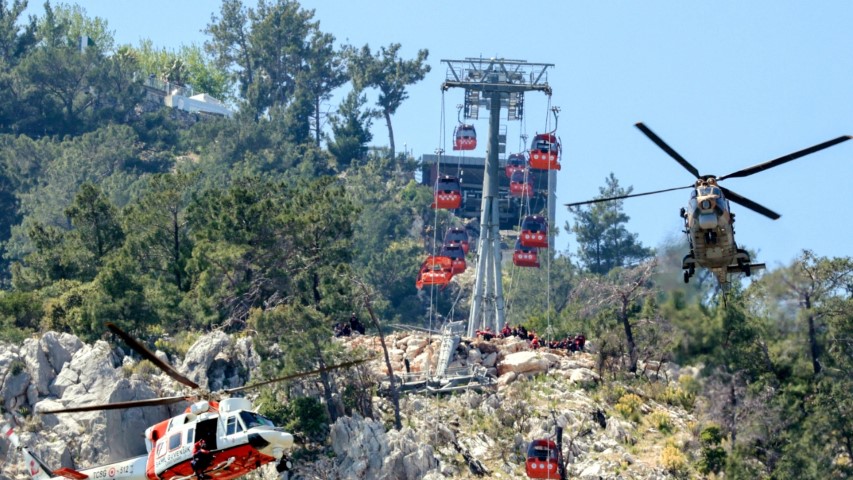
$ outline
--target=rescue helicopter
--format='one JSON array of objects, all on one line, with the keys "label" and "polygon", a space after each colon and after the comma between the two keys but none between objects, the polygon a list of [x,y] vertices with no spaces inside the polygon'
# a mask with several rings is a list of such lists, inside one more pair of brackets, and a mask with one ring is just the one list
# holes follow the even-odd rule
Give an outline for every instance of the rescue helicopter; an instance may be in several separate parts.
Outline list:
[{"label": "rescue helicopter", "polygon": [[[36,413],[43,415],[167,405],[185,402],[191,402],[183,413],[158,423],[146,429],[143,436],[148,454],[78,471],[67,467],[52,470],[34,452],[23,445],[12,427],[7,423],[0,430],[0,434],[9,440],[14,449],[21,451],[29,475],[34,480],[185,480],[201,477],[205,480],[230,480],[244,475],[274,461],[280,475],[292,468],[286,453],[293,447],[294,437],[267,418],[253,411],[250,400],[238,397],[226,398],[222,397],[265,385],[356,365],[368,360],[362,359],[299,373],[213,393],[199,393],[169,397],[47,410],[36,409]],[[200,390],[200,386],[184,376],[114,324],[108,323],[107,327],[130,347],[176,381],[193,389]],[[208,466],[200,472],[192,465],[194,445],[202,440],[206,445]]]},{"label": "rescue helicopter", "polygon": [[734,227],[735,215],[730,209],[730,201],[774,220],[780,218],[779,214],[731,190],[718,184],[725,179],[746,177],[769,169],[849,140],[852,136],[842,136],[775,159],[720,176],[706,174],[701,176],[698,170],[650,129],[641,122],[634,125],[647,137],[696,178],[694,184],[686,186],[641,193],[602,198],[565,204],[570,207],[648,195],[683,189],[692,189],[687,207],[680,210],[680,215],[684,222],[684,232],[688,237],[689,253],[682,259],[683,279],[686,284],[694,274],[697,266],[706,268],[712,272],[722,288],[727,288],[730,273],[741,273],[749,278],[754,269],[764,268],[765,264],[754,264],[746,250],[738,247],[734,238]]}]

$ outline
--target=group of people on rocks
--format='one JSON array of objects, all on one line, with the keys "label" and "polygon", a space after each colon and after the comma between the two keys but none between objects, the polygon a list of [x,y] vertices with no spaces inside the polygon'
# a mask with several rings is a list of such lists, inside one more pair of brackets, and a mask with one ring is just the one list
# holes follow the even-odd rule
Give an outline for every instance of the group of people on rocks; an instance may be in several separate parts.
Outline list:
[{"label": "group of people on rocks", "polygon": [[528,330],[522,324],[516,327],[506,324],[499,333],[493,332],[490,327],[476,331],[476,335],[486,341],[496,338],[503,338],[516,337],[527,340],[532,349],[537,349],[544,346],[553,349],[564,349],[572,352],[584,350],[586,339],[583,334],[565,336],[562,340],[553,340],[547,341],[541,340],[534,330]]},{"label": "group of people on rocks", "polygon": [[354,311],[348,321],[338,322],[334,328],[334,335],[337,337],[349,337],[355,332],[364,335],[365,333],[365,326],[358,318]]}]

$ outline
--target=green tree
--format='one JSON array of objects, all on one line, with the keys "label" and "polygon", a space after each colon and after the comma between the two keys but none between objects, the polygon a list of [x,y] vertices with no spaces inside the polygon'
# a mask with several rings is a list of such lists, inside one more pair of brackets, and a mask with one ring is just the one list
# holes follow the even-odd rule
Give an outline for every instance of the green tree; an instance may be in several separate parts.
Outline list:
[{"label": "green tree", "polygon": [[234,73],[244,108],[257,120],[269,114],[289,121],[297,144],[307,140],[312,116],[319,128],[320,103],[335,88],[344,82],[338,58],[332,47],[335,38],[319,31],[319,22],[313,21],[314,11],[302,9],[297,1],[289,0],[259,0],[255,8],[246,8],[237,0],[223,0],[219,16],[213,16],[205,31],[210,37],[204,47],[215,59],[220,69]]},{"label": "green tree", "polygon": [[[637,234],[629,233],[625,226],[630,219],[622,210],[622,200],[596,203],[589,206],[569,208],[575,218],[575,224],[565,226],[577,236],[579,257],[589,271],[598,274],[604,274],[616,267],[631,265],[649,257],[653,254],[652,250],[643,246],[637,239]],[[606,180],[606,185],[599,188],[600,195],[595,198],[604,198],[629,194],[633,188],[622,189],[612,172]]]},{"label": "green tree", "polygon": [[123,217],[124,229],[127,233],[126,248],[131,256],[137,261],[142,271],[157,279],[162,279],[173,284],[178,291],[187,291],[189,286],[186,270],[186,265],[192,251],[187,216],[189,201],[186,191],[190,188],[193,177],[187,174],[178,173],[174,174],[160,174],[152,176],[145,191],[138,201],[128,206]]},{"label": "green tree", "polygon": [[82,9],[63,6],[54,9],[46,2],[44,17],[40,20],[37,32],[40,44],[14,69],[15,89],[20,99],[20,106],[27,108],[17,127],[19,131],[38,136],[46,134],[78,134],[95,128],[103,121],[124,120],[142,97],[144,92],[139,81],[134,79],[135,68],[126,64],[130,59],[121,55],[107,56],[106,51],[96,45],[90,46],[81,51],[78,39],[73,37],[78,31],[100,36],[102,42],[109,43],[110,34],[105,31],[105,23],[97,19],[88,19]]},{"label": "green tree", "polygon": [[354,89],[347,96],[339,107],[336,115],[332,116],[331,121],[334,140],[328,144],[328,149],[337,160],[339,169],[343,170],[349,166],[353,160],[365,160],[368,150],[367,144],[373,139],[370,130],[374,113],[363,108],[366,102],[366,96]]},{"label": "green tree", "polygon": [[[645,299],[654,294],[654,290],[650,280],[656,267],[656,261],[652,260],[631,268],[621,268],[612,270],[606,277],[591,276],[582,280],[573,293],[576,298],[582,300],[586,316],[593,316],[603,313],[608,316],[612,312],[619,325],[623,330],[628,362],[626,366],[628,371],[633,373],[637,371],[638,358],[638,349],[635,337],[635,320],[631,318],[644,305]],[[647,322],[654,318],[646,318]]]},{"label": "green tree", "polygon": [[86,248],[100,261],[110,252],[122,245],[124,238],[124,233],[119,223],[117,210],[96,186],[90,183],[84,183],[77,193],[72,204],[64,211],[74,227],[73,232],[78,236],[82,244]]},{"label": "green tree", "polygon": [[429,53],[427,49],[419,50],[415,59],[404,60],[398,56],[401,44],[393,43],[386,47],[381,47],[374,55],[368,44],[359,49],[348,47],[347,52],[347,62],[349,72],[356,90],[360,91],[369,88],[376,88],[380,92],[376,103],[385,119],[389,135],[390,157],[395,158],[395,145],[391,117],[408,97],[407,87],[424,79],[431,68],[426,62]]},{"label": "green tree", "polygon": [[840,258],[822,258],[805,249],[791,266],[768,273],[761,281],[763,287],[771,297],[768,301],[776,299],[792,311],[799,310],[806,327],[808,352],[814,376],[822,371],[821,358],[824,351],[824,341],[820,332],[825,329],[821,323],[825,316],[835,313],[827,305],[834,305],[834,299],[849,297],[850,285],[853,285],[853,259],[848,257]]},{"label": "green tree", "polygon": [[15,0],[9,4],[4,0],[0,0],[0,132],[8,132],[13,131],[13,126],[18,123],[21,105],[21,100],[15,84],[13,71],[18,65],[29,53],[36,43],[36,22],[34,17],[30,17],[29,21],[24,21],[21,17],[27,6],[27,0]]}]

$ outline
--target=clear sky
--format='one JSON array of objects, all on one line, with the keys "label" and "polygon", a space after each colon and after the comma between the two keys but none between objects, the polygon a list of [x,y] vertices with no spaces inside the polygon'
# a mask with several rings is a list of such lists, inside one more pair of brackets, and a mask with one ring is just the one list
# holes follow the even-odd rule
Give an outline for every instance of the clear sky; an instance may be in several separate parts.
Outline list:
[{"label": "clear sky", "polygon": [[[691,184],[692,177],[632,126],[641,120],[703,173],[722,175],[846,134],[853,134],[853,2],[837,0],[814,2],[774,0],[688,2],[680,1],[541,1],[537,2],[418,0],[303,0],[304,8],[315,9],[322,30],[336,36],[338,43],[377,47],[399,41],[404,58],[412,58],[418,49],[428,48],[432,72],[410,91],[410,97],[393,119],[398,149],[405,147],[416,157],[449,143],[462,90],[448,90],[443,100],[440,86],[447,72],[439,60],[484,56],[556,64],[548,78],[554,92],[551,103],[562,108],[558,132],[563,144],[562,170],[558,175],[558,205],[593,197],[610,172],[637,192]],[[736,239],[741,246],[758,251],[757,259],[773,267],[790,261],[805,247],[827,256],[851,256],[850,184],[853,179],[853,145],[851,141],[751,177],[724,181],[725,186],[783,215],[775,222],[736,205]],[[90,16],[106,18],[119,43],[137,44],[144,37],[167,49],[206,40],[202,30],[219,7],[219,1],[88,0],[79,2]],[[686,203],[688,190],[625,201],[624,207],[631,220],[628,226],[645,245],[653,247],[680,234],[679,208]],[[526,121],[508,124],[508,149],[513,150],[522,129],[529,134],[545,130],[547,102],[542,93],[526,94]],[[563,233],[556,244],[559,251],[575,251],[574,238]],[[388,144],[384,121],[374,124],[375,144]],[[560,227],[572,216],[560,205],[556,222]],[[475,123],[480,133],[488,131],[486,116]],[[441,129],[442,101],[446,111],[446,129]],[[40,2],[32,2],[31,12],[41,14]],[[484,146],[472,154],[483,156]]]}]

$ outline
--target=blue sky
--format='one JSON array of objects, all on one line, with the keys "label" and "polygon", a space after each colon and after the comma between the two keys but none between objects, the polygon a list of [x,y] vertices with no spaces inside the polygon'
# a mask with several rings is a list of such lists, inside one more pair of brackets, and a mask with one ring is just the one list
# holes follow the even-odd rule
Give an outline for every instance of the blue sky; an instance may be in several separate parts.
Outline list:
[{"label": "blue sky", "polygon": [[[443,99],[439,88],[447,72],[439,60],[469,57],[499,57],[556,64],[548,79],[554,91],[551,103],[562,108],[558,133],[563,143],[562,171],[558,175],[558,204],[592,198],[610,172],[637,192],[690,184],[693,178],[632,126],[641,120],[705,174],[723,175],[853,131],[853,1],[748,1],[540,1],[533,8],[511,1],[383,0],[304,0],[302,6],[314,10],[323,30],[336,36],[338,43],[377,47],[399,41],[404,57],[413,57],[419,48],[429,48],[432,72],[410,91],[410,98],[393,118],[398,150],[404,146],[416,157],[433,151],[450,137],[462,91],[450,90]],[[827,256],[851,256],[850,184],[853,179],[853,145],[852,141],[748,178],[727,180],[723,185],[783,215],[774,222],[734,204],[738,244],[758,252],[757,259],[773,267],[790,261],[805,247]],[[137,44],[144,37],[167,49],[206,40],[202,30],[219,7],[219,1],[89,0],[79,2],[90,16],[106,18],[119,43]],[[631,220],[628,226],[645,245],[654,247],[681,234],[678,210],[687,201],[687,190],[625,201],[624,207]],[[529,134],[545,130],[547,99],[537,92],[526,96],[526,121],[508,123],[508,147],[512,150],[522,129]],[[375,144],[388,144],[384,121],[374,124]],[[562,233],[557,250],[574,252],[574,238]],[[565,207],[558,207],[557,226],[572,218]],[[487,132],[487,118],[475,122],[480,132]],[[441,129],[442,100],[446,111],[446,130]],[[41,13],[41,5],[33,3],[31,11]],[[482,146],[473,154],[484,155]]]}]

